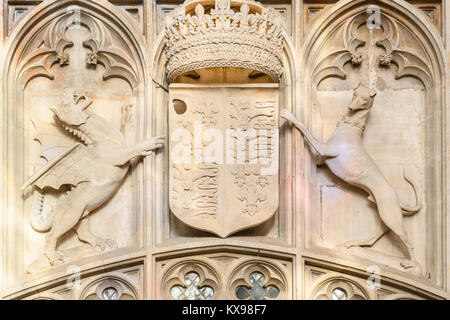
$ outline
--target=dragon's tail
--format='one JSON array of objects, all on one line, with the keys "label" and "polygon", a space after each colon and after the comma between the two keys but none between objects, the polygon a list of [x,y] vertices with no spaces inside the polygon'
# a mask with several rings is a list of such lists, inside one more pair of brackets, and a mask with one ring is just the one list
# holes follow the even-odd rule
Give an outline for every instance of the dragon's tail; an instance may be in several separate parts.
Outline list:
[{"label": "dragon's tail", "polygon": [[34,198],[33,200],[31,214],[30,218],[32,227],[37,231],[42,232],[49,231],[52,226],[53,222],[54,210],[54,205],[51,200],[49,202],[49,195],[46,194],[44,190],[41,194],[41,191],[35,190]]},{"label": "dragon's tail", "polygon": [[421,207],[421,202],[420,197],[417,186],[414,183],[410,177],[406,174],[404,168],[403,170],[403,176],[406,181],[411,185],[414,191],[416,200],[414,206],[404,205],[406,204],[401,203],[401,208],[403,212],[403,215],[408,216],[412,215],[420,211]]}]

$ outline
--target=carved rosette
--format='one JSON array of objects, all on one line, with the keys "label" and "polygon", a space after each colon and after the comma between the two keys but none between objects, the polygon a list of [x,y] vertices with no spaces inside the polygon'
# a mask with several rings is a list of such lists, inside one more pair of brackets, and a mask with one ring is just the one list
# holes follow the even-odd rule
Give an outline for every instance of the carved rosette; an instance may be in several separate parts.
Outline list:
[{"label": "carved rosette", "polygon": [[187,72],[206,68],[225,67],[236,67],[259,71],[271,76],[274,81],[278,82],[282,71],[281,58],[283,48],[282,31],[282,18],[273,8],[266,8],[253,1],[234,1],[232,6],[230,0],[216,1],[215,8],[205,11],[210,1],[198,0],[186,2],[169,15],[166,19],[166,44],[165,51],[167,60],[166,67],[169,80],[173,81],[176,77]]}]

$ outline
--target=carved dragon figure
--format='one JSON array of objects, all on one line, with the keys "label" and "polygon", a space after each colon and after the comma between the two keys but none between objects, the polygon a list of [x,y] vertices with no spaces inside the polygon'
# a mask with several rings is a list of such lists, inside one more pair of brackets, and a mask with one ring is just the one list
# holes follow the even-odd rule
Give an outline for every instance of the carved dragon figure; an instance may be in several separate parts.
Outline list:
[{"label": "carved dragon figure", "polygon": [[413,247],[409,239],[403,223],[402,215],[410,215],[419,211],[421,207],[420,200],[417,189],[412,180],[403,173],[404,178],[414,189],[416,200],[416,205],[412,207],[403,204],[395,191],[376,164],[364,148],[362,137],[377,92],[360,83],[355,88],[352,102],[342,121],[338,125],[332,136],[327,142],[323,143],[313,136],[302,122],[298,120],[287,110],[281,111],[281,116],[296,126],[304,136],[318,165],[325,164],[338,177],[348,183],[364,190],[369,194],[369,199],[376,204],[381,219],[383,224],[379,225],[375,233],[368,239],[348,242],[344,244],[348,248],[355,246],[371,246],[384,234],[390,229],[400,238],[409,251],[410,259],[400,263],[405,269],[419,266],[414,256]]},{"label": "carved dragon figure", "polygon": [[[80,240],[89,244],[96,249],[104,250],[106,246],[113,247],[117,246],[113,240],[101,239],[93,234],[90,230],[87,217],[111,198],[124,180],[130,168],[131,163],[151,154],[155,150],[162,147],[164,143],[164,137],[154,137],[132,147],[127,146],[124,134],[124,126],[131,118],[131,106],[124,107],[122,111],[122,125],[121,130],[117,129],[105,119],[87,110],[92,103],[91,99],[72,90],[66,90],[62,104],[57,107],[50,108],[55,116],[55,124],[33,121],[39,132],[35,139],[41,143],[41,155],[47,162],[35,175],[26,182],[22,188],[24,191],[29,185],[34,185],[38,196],[31,215],[31,223],[34,229],[43,232],[49,231],[46,238],[46,247],[44,253],[51,265],[64,262],[63,253],[56,251],[58,239],[72,229],[76,232]],[[51,199],[56,199],[52,205]]]}]

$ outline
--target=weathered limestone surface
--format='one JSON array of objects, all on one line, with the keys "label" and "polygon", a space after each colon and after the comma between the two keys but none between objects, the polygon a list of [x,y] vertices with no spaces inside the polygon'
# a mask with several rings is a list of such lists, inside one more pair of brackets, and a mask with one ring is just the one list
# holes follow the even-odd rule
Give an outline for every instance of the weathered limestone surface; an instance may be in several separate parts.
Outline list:
[{"label": "weathered limestone surface", "polygon": [[318,299],[323,300],[448,299],[450,290],[448,202],[450,121],[446,111],[449,99],[450,7],[446,1],[366,0],[237,0],[169,0],[76,0],[4,1],[0,18],[1,83],[0,146],[0,299]]}]

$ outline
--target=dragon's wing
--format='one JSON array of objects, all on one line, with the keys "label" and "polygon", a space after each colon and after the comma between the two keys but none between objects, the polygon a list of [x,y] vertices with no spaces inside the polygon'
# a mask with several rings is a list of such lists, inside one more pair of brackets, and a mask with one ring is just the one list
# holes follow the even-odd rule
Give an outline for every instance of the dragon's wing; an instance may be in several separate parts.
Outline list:
[{"label": "dragon's wing", "polygon": [[27,186],[33,184],[42,190],[48,186],[58,191],[62,185],[69,185],[76,186],[81,182],[86,181],[88,174],[86,170],[92,166],[91,161],[92,157],[85,146],[79,143],[57,124],[45,122],[45,121],[34,119],[32,121],[38,133],[34,137],[41,145],[41,149],[40,156],[46,160],[46,164],[37,168],[37,172],[33,177],[28,180],[23,189]]},{"label": "dragon's wing", "polygon": [[76,144],[67,150],[59,157],[55,158],[55,160],[49,163],[49,166],[45,168],[44,172],[38,175],[37,179],[32,183],[42,190],[48,187],[59,190],[62,185],[70,185],[76,187],[79,183],[88,181],[94,161],[87,147],[81,144]]},{"label": "dragon's wing", "polygon": [[61,127],[56,118],[54,124],[34,118],[32,122],[38,133],[33,137],[41,144],[40,157],[42,161],[36,162],[33,167],[34,175],[23,185],[22,190],[31,185],[37,186],[33,190],[33,198],[30,217],[31,224],[35,230],[43,232],[48,231],[52,226],[54,211],[56,204],[65,197],[64,190],[59,188],[64,185],[68,185],[75,186],[86,179],[89,174],[84,171],[88,168],[93,168],[89,162],[91,158],[86,147]]},{"label": "dragon's wing", "polygon": [[56,124],[43,121],[39,120],[32,120],[33,123],[37,131],[37,133],[34,138],[36,140],[41,144],[41,149],[40,156],[50,162],[62,153],[68,148],[76,142],[76,140],[65,132],[66,131]]}]

